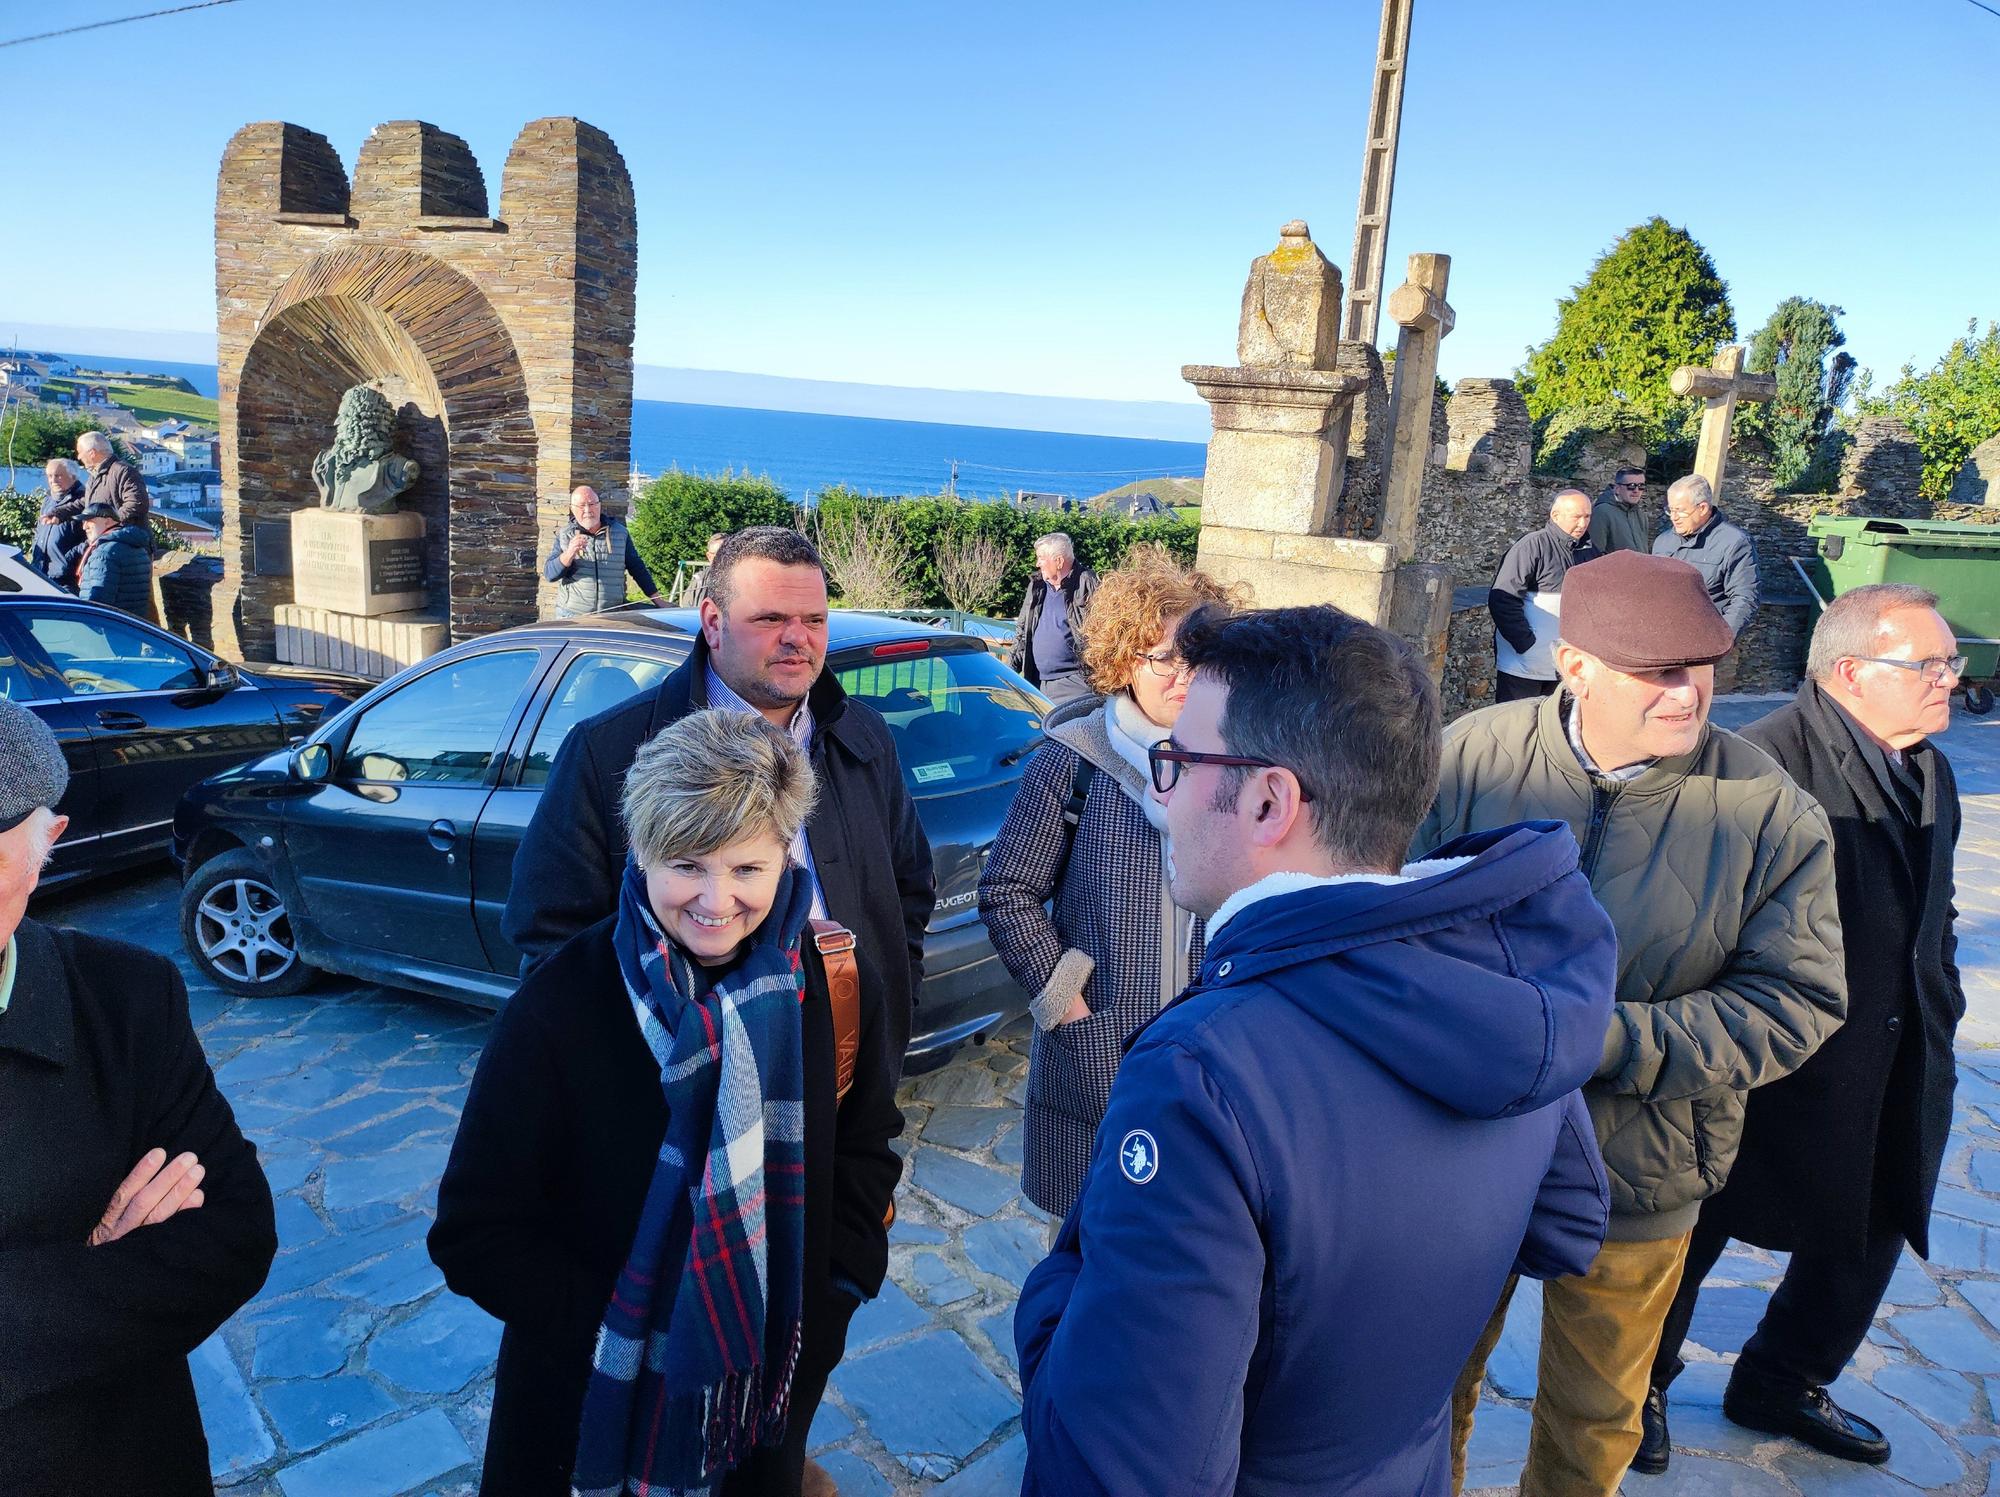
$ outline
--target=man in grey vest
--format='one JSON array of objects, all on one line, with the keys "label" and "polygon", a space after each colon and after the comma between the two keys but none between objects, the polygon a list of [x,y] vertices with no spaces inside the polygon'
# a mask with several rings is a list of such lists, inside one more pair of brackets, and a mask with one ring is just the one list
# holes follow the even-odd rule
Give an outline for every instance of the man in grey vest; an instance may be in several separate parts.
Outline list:
[{"label": "man in grey vest", "polygon": [[557,617],[570,618],[622,605],[626,597],[625,578],[628,573],[655,606],[664,606],[658,587],[633,544],[623,520],[605,517],[599,495],[589,486],[578,486],[569,498],[572,518],[557,531],[544,565],[545,579],[557,585]]}]

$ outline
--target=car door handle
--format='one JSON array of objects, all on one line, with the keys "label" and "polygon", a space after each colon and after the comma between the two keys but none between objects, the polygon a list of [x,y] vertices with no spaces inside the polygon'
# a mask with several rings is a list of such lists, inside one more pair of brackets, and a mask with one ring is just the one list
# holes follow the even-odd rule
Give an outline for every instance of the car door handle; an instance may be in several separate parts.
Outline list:
[{"label": "car door handle", "polygon": [[116,731],[133,731],[147,728],[147,720],[134,712],[104,708],[96,713],[96,722],[105,728]]},{"label": "car door handle", "polygon": [[455,824],[446,818],[432,822],[427,831],[427,836],[431,845],[438,850],[449,852],[454,849],[457,835]]}]

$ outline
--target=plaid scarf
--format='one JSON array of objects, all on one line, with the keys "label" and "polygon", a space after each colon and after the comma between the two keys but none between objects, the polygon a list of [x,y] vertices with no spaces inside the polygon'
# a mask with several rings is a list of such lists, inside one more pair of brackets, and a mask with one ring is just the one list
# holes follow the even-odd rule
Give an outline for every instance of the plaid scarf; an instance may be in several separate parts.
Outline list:
[{"label": "plaid scarf", "polygon": [[602,1318],[583,1407],[572,1490],[579,1497],[697,1497],[759,1446],[782,1441],[799,1344],[803,1264],[804,1169],[801,936],[810,913],[812,884],[794,868],[782,873],[771,913],[705,999],[692,1000],[676,984],[671,966],[676,953],[653,916],[637,862],[627,859],[613,940],[616,957],[643,1036],[659,1065],[669,1120],[631,1251]]}]

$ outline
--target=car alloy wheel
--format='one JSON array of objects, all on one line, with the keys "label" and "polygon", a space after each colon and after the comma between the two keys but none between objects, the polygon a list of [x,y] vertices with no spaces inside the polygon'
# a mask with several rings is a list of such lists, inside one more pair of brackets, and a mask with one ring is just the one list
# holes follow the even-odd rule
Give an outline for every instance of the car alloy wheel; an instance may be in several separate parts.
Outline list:
[{"label": "car alloy wheel", "polygon": [[195,943],[204,962],[218,974],[247,989],[263,989],[284,979],[299,962],[288,914],[278,893],[260,879],[239,876],[212,884],[196,903],[193,920]]}]

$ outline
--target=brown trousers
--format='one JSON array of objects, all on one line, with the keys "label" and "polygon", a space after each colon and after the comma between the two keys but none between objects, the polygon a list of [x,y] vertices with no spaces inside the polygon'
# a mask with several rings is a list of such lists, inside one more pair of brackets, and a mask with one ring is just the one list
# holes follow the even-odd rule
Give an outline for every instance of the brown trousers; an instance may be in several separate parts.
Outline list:
[{"label": "brown trousers", "polygon": [[[1543,1320],[1530,1446],[1519,1489],[1520,1497],[1614,1497],[1642,1438],[1641,1414],[1662,1326],[1677,1289],[1689,1239],[1684,1235],[1660,1241],[1605,1243],[1586,1275],[1547,1281],[1543,1291]],[[1517,1280],[1511,1280],[1460,1376],[1452,1399],[1453,1491],[1462,1490],[1475,1410],[1487,1362],[1500,1337]]]}]

